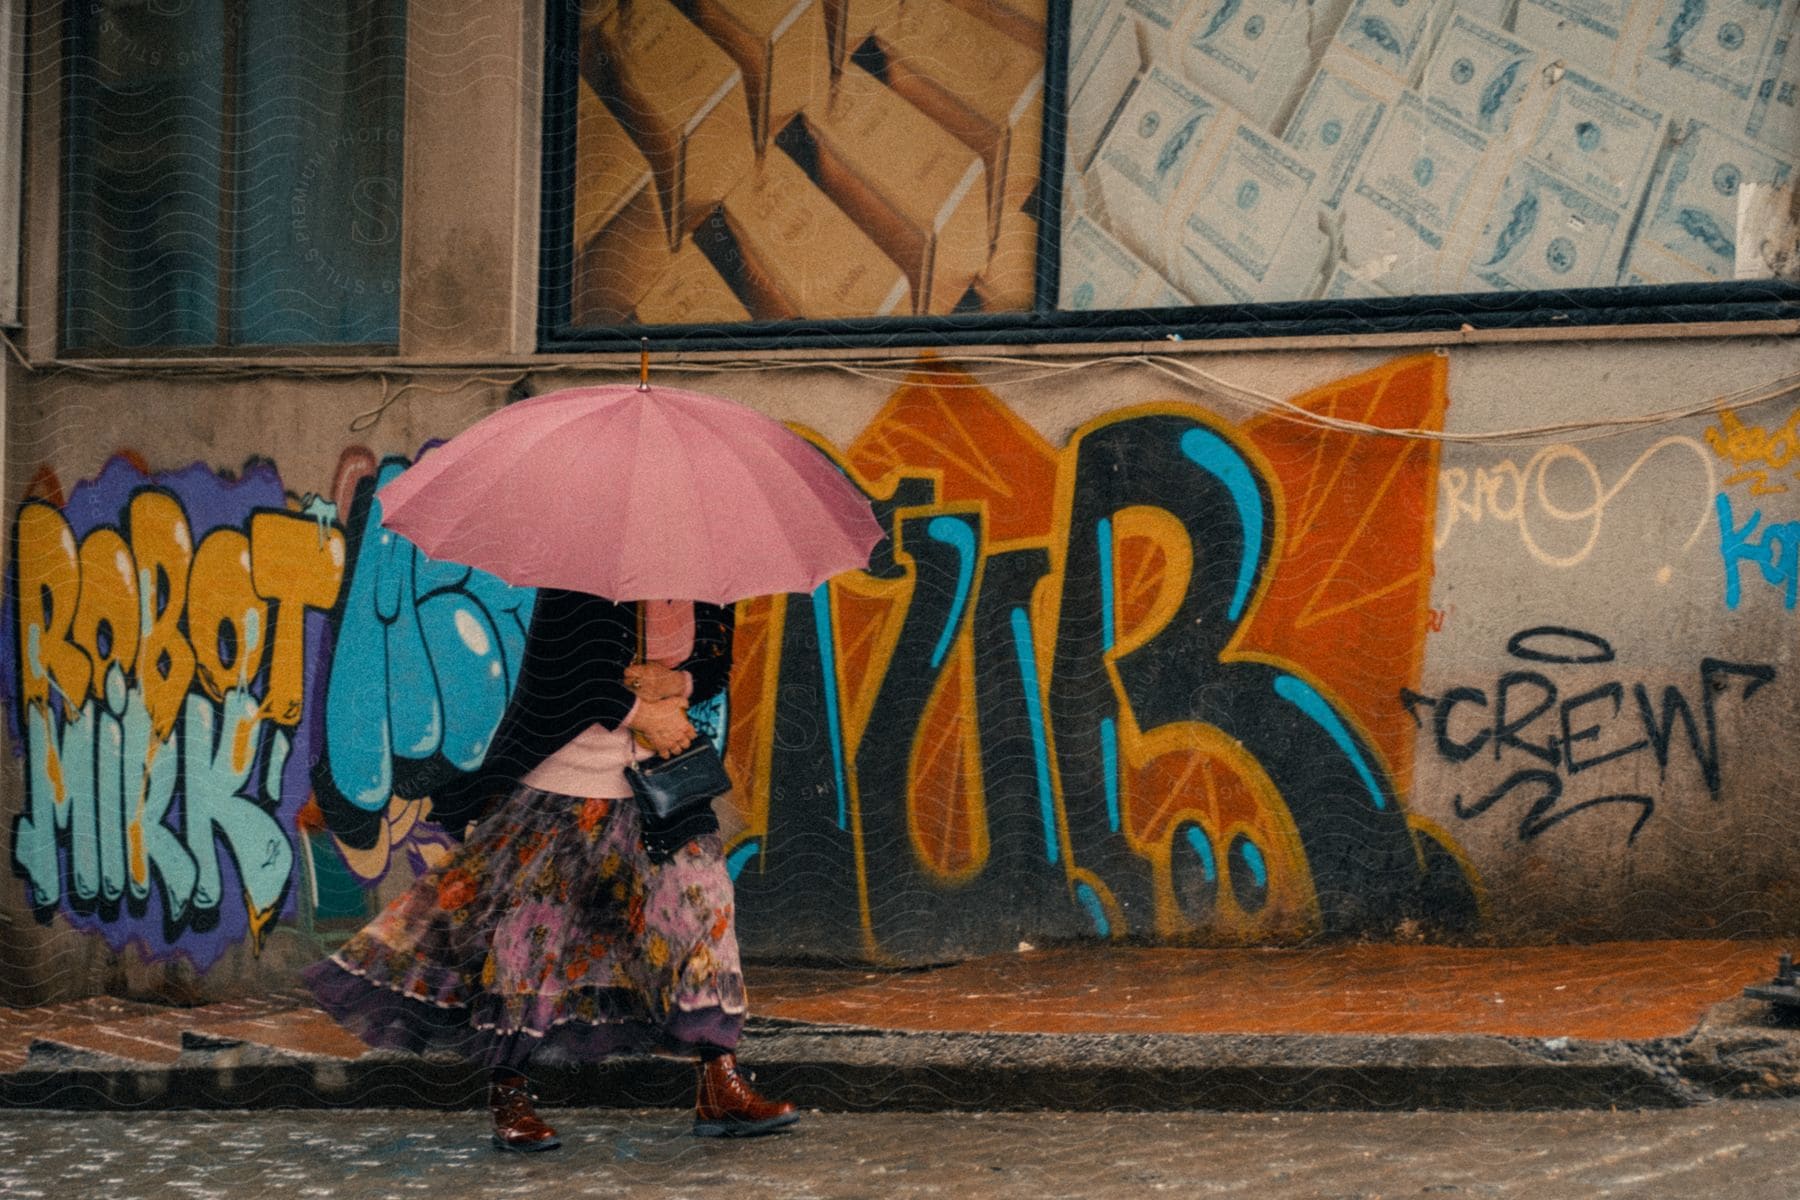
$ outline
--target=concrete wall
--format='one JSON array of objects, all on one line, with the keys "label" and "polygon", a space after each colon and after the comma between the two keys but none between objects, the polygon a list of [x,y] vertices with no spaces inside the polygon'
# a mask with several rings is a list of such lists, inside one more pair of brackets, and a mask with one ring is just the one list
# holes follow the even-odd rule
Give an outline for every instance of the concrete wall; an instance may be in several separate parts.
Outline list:
[{"label": "concrete wall", "polygon": [[[1514,940],[1772,933],[1800,929],[1789,809],[1796,769],[1781,740],[1800,700],[1790,666],[1800,534],[1794,462],[1795,396],[1682,419],[1638,420],[1762,390],[1797,367],[1792,341],[1739,339],[1175,356],[1147,365],[892,363],[867,378],[827,368],[657,377],[720,392],[813,431],[869,493],[897,536],[892,552],[818,596],[744,605],[727,728],[741,931],[752,952],[922,960],[1009,949],[1024,940],[1103,936],[1257,944],[1333,934]],[[349,427],[382,393],[372,380],[187,379],[164,371],[119,380],[35,375],[9,392],[7,476],[15,498],[0,698],[7,715],[5,973],[24,999],[91,990],[222,993],[281,980],[442,853],[446,842],[420,815],[452,752],[431,737],[493,721],[504,692],[476,685],[516,641],[520,594],[445,576],[369,538],[366,493],[375,478],[504,401],[503,385],[419,377],[362,433]],[[618,377],[599,369],[534,377],[533,390]]]},{"label": "concrete wall", "polygon": [[[1512,940],[1792,932],[1800,927],[1785,731],[1800,705],[1790,662],[1800,561],[1795,439],[1800,351],[1784,336],[1619,340],[1189,352],[1147,359],[1022,352],[1023,364],[933,357],[773,371],[658,368],[658,380],[715,390],[812,431],[874,499],[898,538],[872,571],[836,581],[828,593],[745,605],[726,729],[741,931],[751,952],[933,960],[1068,936],[1281,943],[1324,934]],[[22,334],[4,394],[5,595],[0,615],[0,854],[0,1000],[42,1000],[100,990],[183,999],[281,984],[447,850],[425,804],[451,766],[446,732],[478,732],[498,714],[527,596],[432,569],[369,533],[367,496],[381,476],[502,404],[511,390],[620,378],[620,364],[534,358],[538,30],[526,7],[465,2],[412,6],[400,341],[394,358],[73,364],[57,360],[58,6],[33,5]],[[1737,395],[1737,411],[1660,419]]]}]

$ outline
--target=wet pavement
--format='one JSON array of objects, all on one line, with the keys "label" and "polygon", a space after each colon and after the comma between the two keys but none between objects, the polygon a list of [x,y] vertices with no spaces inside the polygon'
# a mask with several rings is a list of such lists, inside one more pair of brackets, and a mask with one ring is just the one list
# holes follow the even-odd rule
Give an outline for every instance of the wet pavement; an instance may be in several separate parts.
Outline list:
[{"label": "wet pavement", "polygon": [[[1284,950],[1212,950],[1101,945],[1014,953],[931,969],[757,967],[747,969],[753,1011],[742,1055],[796,1101],[831,1112],[1063,1110],[1522,1108],[1685,1105],[1713,1097],[1800,1096],[1800,1024],[1741,994],[1747,985],[1767,982],[1786,943],[1767,941],[1668,941],[1500,949],[1351,944]],[[367,1050],[296,991],[187,1007],[105,997],[0,1012],[0,1108],[468,1107],[480,1101],[481,1078],[464,1064]],[[625,1059],[542,1071],[538,1084],[555,1100],[632,1107],[673,1103],[692,1082],[688,1065],[665,1059]]]},{"label": "wet pavement", "polygon": [[1771,977],[1784,943],[1765,941],[1653,941],[1507,948],[1349,944],[1300,949],[1199,950],[1163,947],[1084,947],[991,957],[930,970],[881,973],[772,971],[763,979],[750,975],[753,1006],[760,1015],[797,1021],[913,1030],[1030,1033],[1260,1034],[1337,1036],[1462,1034],[1513,1037],[1603,1039],[1672,1037],[1694,1028],[1709,1007]]},{"label": "wet pavement", "polygon": [[1787,1200],[1800,1192],[1800,1101],[1720,1102],[1672,1111],[1544,1113],[1078,1114],[808,1114],[793,1134],[735,1142],[692,1139],[681,1111],[545,1110],[563,1135],[563,1148],[537,1156],[502,1155],[488,1148],[477,1115],[382,1110],[180,1114],[7,1114],[0,1118],[0,1195],[23,1200],[239,1200],[246,1196],[350,1200],[436,1195],[463,1198],[666,1197],[1028,1197],[1252,1196],[1274,1200],[1394,1200],[1399,1197],[1731,1197],[1735,1200]]}]

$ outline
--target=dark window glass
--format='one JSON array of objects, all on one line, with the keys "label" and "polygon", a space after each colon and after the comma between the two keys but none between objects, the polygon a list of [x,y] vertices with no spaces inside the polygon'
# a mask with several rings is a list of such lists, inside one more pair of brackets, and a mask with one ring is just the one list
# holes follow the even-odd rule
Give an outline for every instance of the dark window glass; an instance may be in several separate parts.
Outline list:
[{"label": "dark window glass", "polygon": [[75,350],[311,344],[391,344],[397,339],[404,30],[402,0],[289,0],[277,5],[238,0],[98,0],[74,8],[69,64],[64,344]]}]

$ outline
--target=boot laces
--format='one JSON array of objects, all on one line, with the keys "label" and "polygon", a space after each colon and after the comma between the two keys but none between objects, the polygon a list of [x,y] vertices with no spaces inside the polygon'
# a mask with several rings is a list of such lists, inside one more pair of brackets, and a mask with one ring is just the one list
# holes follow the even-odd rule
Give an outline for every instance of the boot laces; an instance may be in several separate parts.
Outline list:
[{"label": "boot laces", "polygon": [[522,1085],[497,1083],[492,1085],[495,1108],[503,1109],[516,1106],[521,1100],[528,1106],[533,1106],[541,1098],[527,1086]]}]

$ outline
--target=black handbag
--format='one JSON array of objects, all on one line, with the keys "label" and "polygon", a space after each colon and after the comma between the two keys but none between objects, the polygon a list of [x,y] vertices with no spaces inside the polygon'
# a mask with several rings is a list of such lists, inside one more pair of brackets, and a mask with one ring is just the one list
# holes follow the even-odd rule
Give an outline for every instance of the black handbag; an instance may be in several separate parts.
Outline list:
[{"label": "black handbag", "polygon": [[648,821],[667,823],[711,802],[731,789],[732,783],[722,759],[710,739],[699,735],[688,748],[672,756],[647,759],[627,767],[625,773],[642,815]]}]

